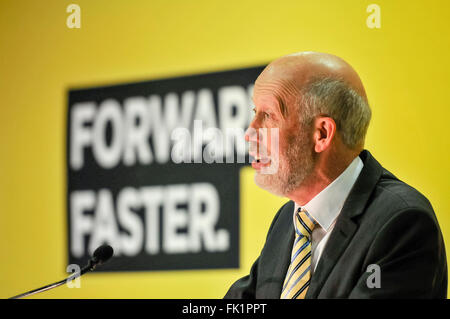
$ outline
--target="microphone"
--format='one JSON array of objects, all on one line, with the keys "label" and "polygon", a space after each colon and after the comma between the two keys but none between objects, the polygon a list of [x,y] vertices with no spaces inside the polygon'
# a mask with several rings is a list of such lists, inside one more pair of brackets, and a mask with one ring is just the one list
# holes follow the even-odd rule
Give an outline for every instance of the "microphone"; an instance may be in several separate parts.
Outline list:
[{"label": "microphone", "polygon": [[18,299],[45,291],[55,288],[84,274],[89,271],[93,271],[96,267],[105,263],[113,256],[113,248],[108,245],[100,245],[94,252],[92,258],[88,262],[88,263],[80,272],[70,276],[67,278],[49,285],[20,294],[8,299]]},{"label": "microphone", "polygon": [[86,272],[94,270],[96,266],[101,265],[108,261],[113,255],[113,249],[111,246],[107,245],[102,245],[97,248],[93,253],[93,257],[89,260],[88,265],[83,268],[80,273],[80,276]]}]

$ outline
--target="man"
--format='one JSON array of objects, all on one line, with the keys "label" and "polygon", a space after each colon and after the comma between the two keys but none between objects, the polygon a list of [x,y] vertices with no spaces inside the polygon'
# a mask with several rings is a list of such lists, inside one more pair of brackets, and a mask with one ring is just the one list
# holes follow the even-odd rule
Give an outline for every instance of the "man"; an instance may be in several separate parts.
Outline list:
[{"label": "man", "polygon": [[[250,144],[250,155],[254,157],[255,181],[257,185],[273,193],[291,199],[277,213],[270,227],[262,252],[251,268],[249,275],[238,280],[231,287],[224,298],[447,298],[447,266],[443,238],[433,210],[428,200],[416,190],[398,179],[380,165],[364,147],[364,141],[371,114],[364,88],[358,75],[348,63],[333,55],[311,52],[302,52],[277,59],[266,67],[255,82],[254,92],[255,116],[246,134],[246,139]],[[278,132],[278,141],[270,134],[258,134],[262,128]],[[274,173],[267,174],[269,166],[278,168]]]}]

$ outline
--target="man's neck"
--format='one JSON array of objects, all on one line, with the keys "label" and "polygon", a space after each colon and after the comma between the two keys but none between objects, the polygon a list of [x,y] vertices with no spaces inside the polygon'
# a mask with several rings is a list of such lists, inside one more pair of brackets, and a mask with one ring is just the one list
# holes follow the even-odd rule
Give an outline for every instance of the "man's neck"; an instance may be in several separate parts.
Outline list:
[{"label": "man's neck", "polygon": [[335,156],[319,157],[312,172],[303,182],[300,187],[288,194],[287,197],[302,206],[306,204],[330,184],[339,176],[340,176],[351,163],[359,153],[360,152],[353,152],[340,156]]}]

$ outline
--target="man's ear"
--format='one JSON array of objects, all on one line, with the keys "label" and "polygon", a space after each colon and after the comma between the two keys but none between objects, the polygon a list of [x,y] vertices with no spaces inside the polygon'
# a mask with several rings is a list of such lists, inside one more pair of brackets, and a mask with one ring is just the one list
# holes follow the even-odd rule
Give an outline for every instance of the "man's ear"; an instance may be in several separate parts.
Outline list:
[{"label": "man's ear", "polygon": [[330,117],[317,117],[314,122],[314,132],[313,137],[315,148],[315,152],[320,153],[324,151],[330,147],[332,139],[333,139],[336,133],[336,124],[334,120]]}]

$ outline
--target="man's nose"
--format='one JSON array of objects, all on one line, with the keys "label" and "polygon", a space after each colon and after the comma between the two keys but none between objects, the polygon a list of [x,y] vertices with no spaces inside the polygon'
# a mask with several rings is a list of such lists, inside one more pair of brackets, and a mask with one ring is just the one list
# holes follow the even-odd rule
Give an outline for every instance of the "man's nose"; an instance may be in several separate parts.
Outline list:
[{"label": "man's nose", "polygon": [[258,137],[256,125],[255,121],[252,121],[247,129],[245,133],[245,140],[248,142],[256,142],[258,141]]}]

